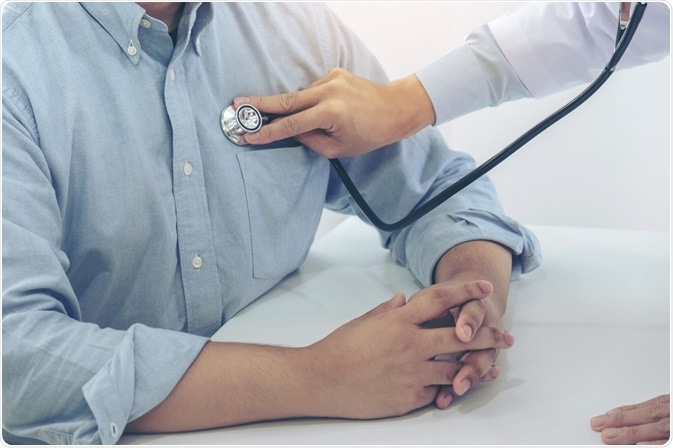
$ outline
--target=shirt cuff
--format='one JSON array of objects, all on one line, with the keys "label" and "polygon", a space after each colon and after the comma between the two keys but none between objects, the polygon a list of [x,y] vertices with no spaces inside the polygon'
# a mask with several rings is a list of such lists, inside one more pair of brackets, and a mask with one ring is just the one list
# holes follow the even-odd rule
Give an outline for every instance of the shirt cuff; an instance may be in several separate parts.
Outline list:
[{"label": "shirt cuff", "polygon": [[141,325],[133,325],[129,329],[112,357],[96,375],[83,386],[83,394],[96,420],[98,431],[102,444],[114,444],[119,440],[127,423],[145,414],[166,398],[198,355],[208,339],[204,337],[174,331],[152,328]]},{"label": "shirt cuff", "polygon": [[529,272],[540,266],[542,262],[542,256],[539,242],[534,234],[527,228],[506,216],[485,211],[470,209],[461,212],[435,216],[420,228],[413,227],[412,233],[422,233],[422,236],[410,234],[409,238],[419,243],[412,245],[408,254],[409,268],[420,282],[426,287],[433,283],[435,267],[441,258],[449,249],[466,242],[479,240],[492,241],[510,249],[513,255],[513,260],[511,280],[517,280],[521,274]]},{"label": "shirt cuff", "polygon": [[433,104],[436,116],[435,126],[455,118],[486,107],[495,106],[507,101],[531,96],[503,54],[487,26],[480,26],[468,35],[464,43],[438,60],[418,71],[416,75],[426,90]]},{"label": "shirt cuff", "polygon": [[489,105],[488,84],[484,73],[476,57],[467,44],[463,44],[433,63],[417,71],[416,75],[427,92],[433,104],[436,117],[435,126]]}]

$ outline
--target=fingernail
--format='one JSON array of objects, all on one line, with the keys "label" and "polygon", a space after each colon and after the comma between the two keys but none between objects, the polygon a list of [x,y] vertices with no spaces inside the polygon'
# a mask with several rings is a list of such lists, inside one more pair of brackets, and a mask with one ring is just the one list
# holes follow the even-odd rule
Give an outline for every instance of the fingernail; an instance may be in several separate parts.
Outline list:
[{"label": "fingernail", "polygon": [[450,392],[447,392],[444,397],[445,401],[445,408],[449,406],[453,400],[453,397]]},{"label": "fingernail", "polygon": [[466,337],[468,341],[471,340],[473,333],[472,327],[468,325],[464,325],[462,328],[462,330]]},{"label": "fingernail", "polygon": [[616,428],[609,428],[602,431],[602,434],[607,438],[612,439],[618,437],[620,434],[620,430]]},{"label": "fingernail", "polygon": [[459,395],[462,395],[466,393],[469,389],[471,386],[471,381],[467,379],[465,379],[460,383],[461,385],[462,393]]},{"label": "fingernail", "polygon": [[251,143],[257,141],[259,138],[259,134],[255,132],[256,133],[249,133],[245,134],[245,138],[246,142]]},{"label": "fingernail", "polygon": [[486,281],[479,281],[478,284],[479,287],[483,293],[491,293],[492,291],[492,284]]},{"label": "fingernail", "polygon": [[250,100],[249,97],[238,97],[233,100],[233,105],[236,107],[240,106],[242,104],[249,103]]},{"label": "fingernail", "polygon": [[605,423],[605,417],[603,416],[598,416],[591,419],[591,425],[596,429],[601,429],[604,427]]}]

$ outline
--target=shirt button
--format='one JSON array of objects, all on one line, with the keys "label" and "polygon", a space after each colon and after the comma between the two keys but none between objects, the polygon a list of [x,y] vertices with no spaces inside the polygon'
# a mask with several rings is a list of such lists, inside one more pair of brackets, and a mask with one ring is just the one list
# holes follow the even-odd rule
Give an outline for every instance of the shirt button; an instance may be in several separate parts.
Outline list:
[{"label": "shirt button", "polygon": [[183,172],[186,176],[190,176],[192,173],[193,168],[191,164],[188,162],[186,162],[183,166]]},{"label": "shirt button", "polygon": [[203,265],[203,261],[201,257],[197,255],[197,256],[194,257],[192,261],[192,266],[196,269],[198,269],[202,267]]},{"label": "shirt button", "polygon": [[175,81],[176,77],[174,69],[170,69],[169,72],[169,78],[171,82]]},{"label": "shirt button", "polygon": [[147,29],[151,27],[151,22],[148,20],[143,18],[143,19],[140,20],[140,26]]},{"label": "shirt button", "polygon": [[127,48],[127,53],[131,56],[135,56],[138,52],[137,48],[136,48],[132,42],[131,42]]}]

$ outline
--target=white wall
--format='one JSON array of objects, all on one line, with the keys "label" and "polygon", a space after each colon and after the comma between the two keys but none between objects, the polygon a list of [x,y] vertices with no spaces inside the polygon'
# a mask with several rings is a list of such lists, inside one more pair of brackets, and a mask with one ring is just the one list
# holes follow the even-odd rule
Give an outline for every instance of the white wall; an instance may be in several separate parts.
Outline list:
[{"label": "white wall", "polygon": [[[663,61],[615,74],[598,93],[571,115],[560,121],[489,174],[498,189],[502,201],[509,215],[527,224],[534,224],[668,230],[670,223],[670,57]],[[404,76],[429,63],[459,43],[473,27],[517,6],[521,2],[326,2],[357,33],[383,64],[391,78]],[[481,163],[508,144],[520,134],[565,103],[582,89],[578,89],[539,100],[523,100],[476,112],[439,127],[452,148],[470,153]],[[327,227],[336,221],[329,213],[324,220]]]}]

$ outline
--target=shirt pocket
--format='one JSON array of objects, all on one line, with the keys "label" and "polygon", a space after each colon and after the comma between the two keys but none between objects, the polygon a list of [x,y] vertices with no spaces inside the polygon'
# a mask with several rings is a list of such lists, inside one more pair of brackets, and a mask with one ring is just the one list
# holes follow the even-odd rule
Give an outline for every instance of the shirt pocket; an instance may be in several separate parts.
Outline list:
[{"label": "shirt pocket", "polygon": [[298,147],[248,151],[237,154],[237,158],[243,177],[250,226],[253,269],[253,277],[261,279],[279,279],[296,269],[306,258],[320,220],[326,194],[329,174],[329,163],[306,147]]}]

